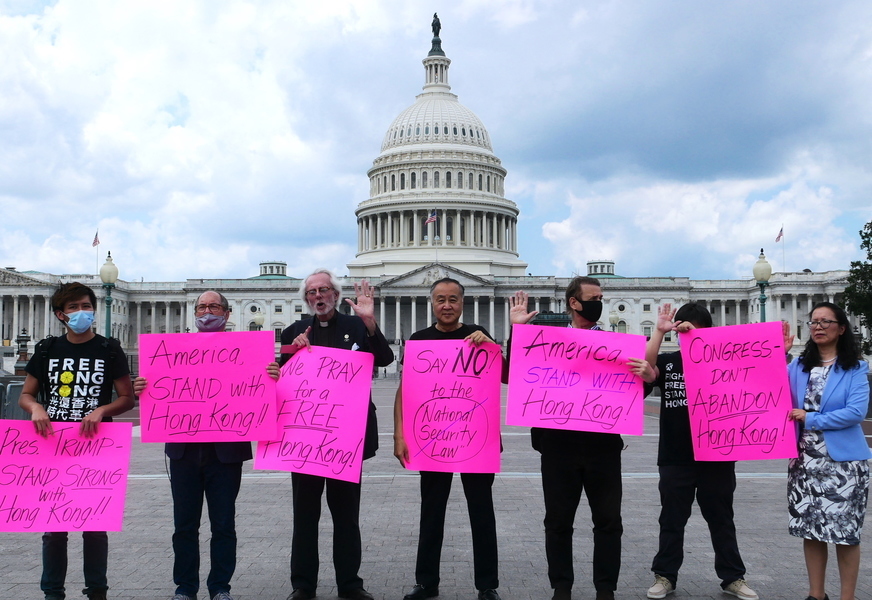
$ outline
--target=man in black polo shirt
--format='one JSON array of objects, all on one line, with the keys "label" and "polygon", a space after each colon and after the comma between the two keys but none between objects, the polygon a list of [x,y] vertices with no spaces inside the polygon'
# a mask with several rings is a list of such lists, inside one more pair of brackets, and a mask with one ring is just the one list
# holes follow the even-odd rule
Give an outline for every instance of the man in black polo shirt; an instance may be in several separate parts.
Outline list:
[{"label": "man in black polo shirt", "polygon": [[[416,569],[416,584],[403,600],[422,600],[439,595],[439,567],[443,538],[445,514],[454,473],[420,471],[421,508]],[[499,600],[498,557],[495,514],[493,505],[492,488],[495,477],[493,473],[460,473],[467,502],[473,541],[474,578],[479,600]],[[430,291],[436,323],[411,335],[410,340],[454,340],[467,339],[476,345],[493,340],[482,326],[461,323],[464,288],[457,280],[446,278],[434,282]],[[402,382],[396,393],[394,412],[394,454],[404,466],[409,461],[409,450],[403,435]]]}]

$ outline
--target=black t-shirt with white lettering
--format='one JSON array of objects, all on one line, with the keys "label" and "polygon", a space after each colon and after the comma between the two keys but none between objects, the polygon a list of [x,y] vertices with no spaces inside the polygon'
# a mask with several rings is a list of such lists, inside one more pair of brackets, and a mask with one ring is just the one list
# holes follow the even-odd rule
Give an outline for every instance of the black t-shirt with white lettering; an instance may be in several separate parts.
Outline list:
[{"label": "black t-shirt with white lettering", "polygon": [[96,334],[90,341],[77,344],[72,343],[64,336],[44,340],[39,343],[25,370],[39,381],[40,389],[39,400],[44,406],[51,421],[80,421],[95,408],[111,403],[114,381],[130,373],[125,355],[118,342]]},{"label": "black t-shirt with white lettering", "polygon": [[657,386],[660,390],[661,403],[660,410],[660,433],[658,453],[658,465],[663,466],[686,465],[695,463],[693,451],[686,391],[684,379],[682,358],[680,352],[660,354],[657,359],[658,377],[649,387]]},{"label": "black t-shirt with white lettering", "polygon": [[462,323],[458,329],[450,332],[444,332],[437,329],[435,324],[427,328],[415,332],[410,336],[409,340],[453,340],[464,339],[469,335],[476,331],[481,331],[490,338],[492,339],[486,329],[479,325]]}]

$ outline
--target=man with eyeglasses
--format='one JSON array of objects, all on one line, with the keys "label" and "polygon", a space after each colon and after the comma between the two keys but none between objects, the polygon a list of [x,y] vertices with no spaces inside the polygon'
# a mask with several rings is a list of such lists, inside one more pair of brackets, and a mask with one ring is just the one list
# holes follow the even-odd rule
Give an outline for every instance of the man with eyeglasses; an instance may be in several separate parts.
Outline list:
[{"label": "man with eyeglasses", "polygon": [[[165,453],[170,459],[170,481],[173,500],[174,532],[172,539],[174,558],[173,578],[177,588],[172,600],[195,600],[199,589],[199,569],[200,565],[199,532],[204,496],[207,503],[211,529],[210,556],[211,567],[206,582],[211,600],[232,600],[230,593],[230,582],[236,567],[237,540],[235,526],[235,505],[240,488],[243,462],[253,458],[251,444],[247,441],[235,442],[174,442],[165,444]],[[210,290],[201,294],[195,305],[195,324],[199,332],[224,332],[231,310],[227,299],[219,292]],[[279,363],[273,362],[265,366],[268,375],[275,380],[279,379]],[[138,377],[134,383],[134,391],[138,396],[147,387],[146,378]]]},{"label": "man with eyeglasses", "polygon": [[[622,526],[621,509],[622,492],[621,467],[622,438],[618,434],[539,428],[531,428],[532,447],[541,453],[541,469],[545,508],[545,541],[549,580],[554,592],[552,600],[570,600],[574,578],[572,545],[573,525],[582,491],[587,495],[593,525],[593,580],[597,600],[613,600],[620,571]],[[565,293],[567,307],[571,318],[570,327],[591,330],[601,330],[597,322],[603,311],[603,293],[598,279],[579,275],[571,281]],[[520,292],[510,299],[510,323],[521,324],[530,322],[537,313],[527,311],[527,294]]]},{"label": "man with eyeglasses", "polygon": [[[365,590],[359,572],[362,551],[359,522],[361,484],[294,472],[292,476],[293,496],[293,519],[292,550],[290,564],[292,591],[287,600],[308,600],[316,596],[319,564],[318,549],[318,527],[321,509],[321,497],[325,488],[334,528],[333,555],[338,597],[351,600],[373,600],[373,596]],[[336,309],[341,297],[341,287],[333,272],[320,268],[307,277],[300,289],[302,298],[310,308],[313,317],[298,321],[283,331],[281,337],[281,365],[288,361],[296,352],[313,345],[373,353],[375,367],[385,367],[393,362],[394,354],[377,324],[374,314],[373,289],[366,280],[355,286],[356,302],[345,299],[356,315],[342,314]],[[378,446],[375,406],[370,398],[363,453],[363,460],[373,457]]]}]

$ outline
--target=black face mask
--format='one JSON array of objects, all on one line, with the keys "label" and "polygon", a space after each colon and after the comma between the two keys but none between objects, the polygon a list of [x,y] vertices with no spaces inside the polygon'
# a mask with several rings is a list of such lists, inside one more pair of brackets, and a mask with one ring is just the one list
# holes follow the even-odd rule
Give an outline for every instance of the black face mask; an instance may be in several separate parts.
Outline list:
[{"label": "black face mask", "polygon": [[575,309],[576,313],[585,319],[590,322],[596,323],[599,319],[602,313],[603,307],[603,302],[598,300],[592,300],[588,301],[578,301],[582,306],[581,310]]}]

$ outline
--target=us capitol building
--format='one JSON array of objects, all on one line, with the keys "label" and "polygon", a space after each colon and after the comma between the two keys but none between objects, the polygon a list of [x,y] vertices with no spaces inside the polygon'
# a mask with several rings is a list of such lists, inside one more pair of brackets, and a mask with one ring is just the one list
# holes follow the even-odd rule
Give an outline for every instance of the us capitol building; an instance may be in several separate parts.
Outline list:
[{"label": "us capitol building", "polygon": [[[529,275],[518,251],[518,206],[504,195],[504,182],[507,172],[493,150],[491,136],[480,119],[460,102],[449,86],[449,64],[436,30],[432,48],[424,61],[424,90],[389,126],[369,173],[370,196],[357,207],[357,253],[342,281],[344,298],[354,296],[353,283],[365,277],[376,287],[376,317],[387,338],[399,345],[415,331],[433,323],[428,290],[433,281],[450,275],[466,287],[463,320],[485,326],[497,342],[505,343],[509,330],[509,299],[518,289],[529,293],[533,309],[546,313],[541,319],[559,323],[565,310],[564,292],[571,278]],[[277,348],[281,331],[308,311],[299,294],[303,273],[288,275],[285,261],[260,262],[259,275],[244,279],[191,279],[181,282],[139,282],[118,280],[111,294],[111,329],[137,368],[138,334],[193,331],[193,306],[200,293],[213,288],[225,294],[233,305],[228,330],[274,329]],[[649,336],[655,325],[657,306],[666,301],[678,305],[691,301],[706,304],[718,326],[760,321],[760,291],[753,277],[742,280],[691,280],[686,277],[620,277],[612,260],[589,260],[586,273],[602,280],[605,298],[602,328]],[[78,280],[96,289],[99,305],[95,328],[104,334],[105,289],[99,276],[92,274],[51,274],[0,267],[0,330],[4,346],[3,368],[10,370],[19,343],[32,346],[46,335],[61,335],[61,323],[51,314],[50,298],[58,284]],[[840,301],[848,271],[773,273],[767,289],[766,320],[786,320],[804,343],[803,322],[815,301]],[[663,350],[675,349],[675,342],[667,342]]]}]

